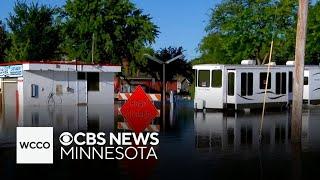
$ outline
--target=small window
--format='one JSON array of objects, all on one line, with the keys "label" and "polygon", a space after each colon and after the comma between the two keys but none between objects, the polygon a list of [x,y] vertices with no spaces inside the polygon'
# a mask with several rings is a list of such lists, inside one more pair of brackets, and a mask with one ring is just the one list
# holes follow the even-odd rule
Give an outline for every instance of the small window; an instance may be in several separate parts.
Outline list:
[{"label": "small window", "polygon": [[86,78],[86,73],[84,72],[78,72],[77,74],[78,80],[85,80]]},{"label": "small window", "polygon": [[247,94],[248,96],[252,96],[253,94],[253,73],[248,73],[248,77],[247,88],[248,89]]},{"label": "small window", "polygon": [[241,96],[252,96],[253,94],[253,73],[241,73]]},{"label": "small window", "polygon": [[31,87],[31,97],[36,98],[38,97],[39,90],[39,86],[34,84],[32,84]]},{"label": "small window", "polygon": [[280,72],[276,73],[276,94],[286,94],[286,75],[285,71],[284,73],[278,73]]},{"label": "small window", "polygon": [[281,73],[276,73],[276,94],[280,94],[281,90],[280,83],[281,85]]},{"label": "small window", "polygon": [[288,89],[291,94],[293,87],[293,74],[290,70],[289,75],[289,85],[288,83],[289,88],[290,89]]},{"label": "small window", "polygon": [[308,85],[308,77],[304,77],[304,85]]},{"label": "small window", "polygon": [[91,73],[87,73],[87,87],[88,91],[99,91],[99,73],[97,72],[89,72]]},{"label": "small window", "polygon": [[286,91],[286,84],[287,80],[286,76],[287,74],[286,73],[282,73],[281,89],[281,93],[284,94],[288,93]]},{"label": "small window", "polygon": [[201,87],[209,87],[210,85],[210,71],[208,70],[199,70],[198,73],[198,86]]},{"label": "small window", "polygon": [[212,73],[212,83],[211,81],[212,87],[221,87],[222,85],[222,71],[220,70],[213,70]]},{"label": "small window", "polygon": [[241,73],[241,96],[246,96],[247,88],[247,73]]},{"label": "small window", "polygon": [[228,94],[229,96],[233,96],[234,94],[234,72],[229,72],[228,75]]},{"label": "small window", "polygon": [[[265,89],[267,78],[267,73],[260,73],[260,89]],[[268,82],[267,89],[271,89],[271,73],[269,73]]]}]

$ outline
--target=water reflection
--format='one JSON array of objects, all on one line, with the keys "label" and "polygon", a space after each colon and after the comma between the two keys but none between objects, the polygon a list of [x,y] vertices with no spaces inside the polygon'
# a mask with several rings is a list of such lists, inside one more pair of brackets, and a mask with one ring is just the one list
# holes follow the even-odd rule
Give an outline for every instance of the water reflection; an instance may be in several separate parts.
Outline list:
[{"label": "water reflection", "polygon": [[32,127],[54,127],[54,131],[56,135],[64,131],[75,132],[81,131],[100,132],[100,131],[107,132],[112,132],[114,129],[114,104],[107,104],[109,105],[71,106],[26,106],[21,109],[17,113],[16,107],[6,107],[1,115],[0,122],[0,145],[11,144],[15,144],[15,134],[17,126]]},{"label": "water reflection", "polygon": [[[260,114],[256,113],[236,113],[227,115],[220,112],[210,112],[204,113],[200,112],[196,112],[194,117],[195,137],[195,145],[197,149],[210,151],[219,150],[239,150],[239,148],[244,148],[257,149],[260,143],[259,139],[260,131]],[[282,145],[285,146],[290,143],[290,121],[291,115],[288,110],[285,112],[270,112],[265,115],[262,131],[262,137],[261,142],[264,146],[268,146],[271,150],[276,146]],[[319,119],[320,111],[316,109],[307,109],[309,110],[304,110],[302,128],[302,145],[304,149],[315,149],[319,148],[320,142],[320,123]]]}]

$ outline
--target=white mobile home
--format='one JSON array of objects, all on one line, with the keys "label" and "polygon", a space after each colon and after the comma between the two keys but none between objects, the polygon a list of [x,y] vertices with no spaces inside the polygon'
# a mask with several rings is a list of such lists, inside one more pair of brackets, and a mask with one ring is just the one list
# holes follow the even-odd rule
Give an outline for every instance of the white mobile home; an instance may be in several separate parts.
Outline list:
[{"label": "white mobile home", "polygon": [[[195,82],[195,90],[194,105],[196,109],[206,109],[204,108],[220,109],[231,108],[236,110],[243,108],[254,108],[261,107],[264,97],[265,86],[267,74],[267,65],[255,65],[249,61],[245,61],[246,64],[238,65],[206,64],[196,65],[192,67],[195,69],[196,84]],[[292,99],[293,66],[288,63],[288,65],[282,66],[276,65],[272,65],[270,69],[269,79],[267,87],[267,93],[266,102],[267,106],[281,106],[288,105]],[[317,103],[320,99],[320,66],[306,66],[304,74],[305,75],[304,96],[304,100],[310,103]]]},{"label": "white mobile home", "polygon": [[0,79],[2,99],[2,105],[15,107],[33,105],[67,105],[90,104],[113,104],[114,98],[114,73],[122,71],[120,66],[115,66],[95,64],[80,64],[73,62],[68,63],[60,62],[50,62],[46,63],[34,62],[24,62],[22,63],[0,64]]}]

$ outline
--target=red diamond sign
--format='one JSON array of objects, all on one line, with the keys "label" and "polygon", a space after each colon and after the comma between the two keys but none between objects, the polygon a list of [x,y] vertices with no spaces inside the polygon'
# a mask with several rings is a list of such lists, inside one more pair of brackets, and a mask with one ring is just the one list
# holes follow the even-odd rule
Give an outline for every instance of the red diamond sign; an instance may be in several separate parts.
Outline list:
[{"label": "red diamond sign", "polygon": [[129,98],[127,102],[123,105],[120,111],[123,116],[128,123],[131,129],[137,133],[144,131],[144,130],[158,114],[156,107],[152,104],[146,93],[144,91],[141,86],[138,86]]}]

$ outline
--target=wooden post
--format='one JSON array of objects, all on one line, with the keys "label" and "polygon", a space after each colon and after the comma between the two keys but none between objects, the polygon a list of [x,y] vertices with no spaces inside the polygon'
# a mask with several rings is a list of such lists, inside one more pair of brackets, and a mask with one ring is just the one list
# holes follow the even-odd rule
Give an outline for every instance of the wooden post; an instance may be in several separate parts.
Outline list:
[{"label": "wooden post", "polygon": [[304,58],[305,54],[306,34],[307,26],[308,4],[308,0],[299,0],[298,20],[297,25],[296,39],[295,58],[295,62],[293,88],[293,103],[292,107],[291,130],[291,138],[292,142],[297,143],[301,142],[302,117],[303,90],[304,82],[303,83],[304,75]]}]

